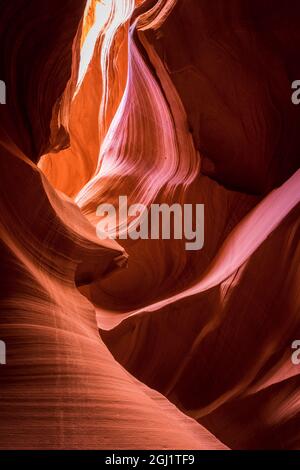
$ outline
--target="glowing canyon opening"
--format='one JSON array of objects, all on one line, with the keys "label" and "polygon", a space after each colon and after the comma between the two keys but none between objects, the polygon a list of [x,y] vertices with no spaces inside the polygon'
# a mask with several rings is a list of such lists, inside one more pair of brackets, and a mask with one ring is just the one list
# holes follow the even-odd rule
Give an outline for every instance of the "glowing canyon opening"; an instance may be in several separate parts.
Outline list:
[{"label": "glowing canyon opening", "polygon": [[[296,61],[300,14],[298,2],[292,12],[281,2],[254,0],[102,0],[30,1],[16,0],[1,4],[0,39],[4,47],[0,62],[1,91],[0,122],[0,237],[1,275],[0,326],[0,448],[7,449],[298,449],[300,445],[300,404],[298,350],[294,347],[300,340],[299,240],[300,204],[299,137],[300,111],[291,98],[292,83],[300,78],[300,64]],[[159,211],[166,222],[159,229]],[[156,209],[154,224],[151,210]]]}]

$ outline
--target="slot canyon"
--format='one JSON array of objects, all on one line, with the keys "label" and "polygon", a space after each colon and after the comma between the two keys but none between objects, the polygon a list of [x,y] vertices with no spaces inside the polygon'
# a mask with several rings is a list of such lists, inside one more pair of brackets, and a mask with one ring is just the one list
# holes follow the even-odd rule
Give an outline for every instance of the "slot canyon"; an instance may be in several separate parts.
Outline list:
[{"label": "slot canyon", "polygon": [[[300,78],[299,44],[300,1],[271,0],[0,0],[0,79],[5,85],[5,99],[0,106],[0,339],[5,346],[6,361],[0,361],[0,449],[192,449],[208,450],[300,449],[300,366],[291,361],[293,341],[300,340],[300,139],[300,107],[292,103],[292,83]],[[204,204],[204,244],[200,250],[187,251],[184,239],[100,239],[97,234],[99,204],[118,205],[119,196],[127,196],[128,205],[141,204],[149,209],[152,204]]]}]

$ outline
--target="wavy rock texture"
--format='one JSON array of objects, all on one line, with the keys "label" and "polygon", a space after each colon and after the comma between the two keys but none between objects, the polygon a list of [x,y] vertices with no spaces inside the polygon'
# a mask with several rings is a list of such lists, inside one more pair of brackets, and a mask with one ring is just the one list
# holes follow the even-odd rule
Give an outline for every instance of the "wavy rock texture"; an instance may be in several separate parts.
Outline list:
[{"label": "wavy rock texture", "polygon": [[[0,369],[0,448],[182,448],[209,449],[300,448],[300,425],[299,367],[291,363],[291,343],[300,337],[299,251],[299,217],[300,185],[298,127],[300,123],[299,109],[291,104],[291,83],[300,73],[296,58],[299,35],[300,6],[295,0],[288,9],[282,2],[237,0],[230,1],[182,0],[137,1],[131,0],[83,0],[40,2],[1,2],[1,77],[7,84],[8,103],[0,108],[1,301],[0,338],[7,344],[7,364]],[[205,242],[202,251],[185,251],[185,240],[101,240],[96,236],[97,208],[100,203],[118,203],[119,194],[128,196],[128,204],[141,203],[149,207],[152,202],[205,204]],[[124,220],[119,220],[117,230],[124,231]]]}]

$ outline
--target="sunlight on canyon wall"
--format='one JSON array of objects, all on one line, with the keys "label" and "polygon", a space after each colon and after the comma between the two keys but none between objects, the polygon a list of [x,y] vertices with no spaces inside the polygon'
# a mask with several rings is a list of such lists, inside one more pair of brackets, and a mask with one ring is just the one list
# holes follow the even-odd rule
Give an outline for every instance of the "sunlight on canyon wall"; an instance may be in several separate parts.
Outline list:
[{"label": "sunlight on canyon wall", "polygon": [[[62,7],[55,0],[49,8],[56,19],[44,27],[42,11],[28,8],[35,22],[37,48],[46,27],[50,36],[46,55],[41,51],[30,73],[11,60],[4,61],[9,93],[18,86],[13,82],[17,73],[27,78],[26,83],[40,83],[34,99],[24,100],[18,93],[6,111],[1,108],[0,160],[1,186],[1,259],[3,268],[0,331],[7,348],[7,364],[1,368],[0,445],[6,448],[182,448],[208,449],[295,448],[300,446],[299,416],[300,410],[299,369],[291,364],[291,343],[300,335],[299,248],[299,218],[300,184],[298,129],[300,116],[286,99],[294,45],[288,39],[287,29],[293,29],[295,37],[300,36],[296,26],[278,22],[283,13],[275,8],[271,16],[260,14],[264,25],[258,24],[248,1],[236,0],[227,9],[221,1],[208,10],[208,1],[73,0]],[[199,204],[205,206],[204,249],[190,252],[185,249],[185,240],[143,239],[100,240],[96,234],[98,205],[105,203],[118,207],[119,195],[126,196],[129,204]],[[9,25],[15,18],[14,6],[7,6],[3,16]],[[31,46],[28,37],[24,42],[23,57],[30,56]],[[276,37],[276,55],[270,53],[269,44]],[[274,69],[274,83],[268,78],[267,66]],[[118,219],[116,228],[122,232],[126,220]],[[291,130],[285,129],[282,120],[291,124]],[[0,36],[6,38],[7,30],[2,29]]]}]

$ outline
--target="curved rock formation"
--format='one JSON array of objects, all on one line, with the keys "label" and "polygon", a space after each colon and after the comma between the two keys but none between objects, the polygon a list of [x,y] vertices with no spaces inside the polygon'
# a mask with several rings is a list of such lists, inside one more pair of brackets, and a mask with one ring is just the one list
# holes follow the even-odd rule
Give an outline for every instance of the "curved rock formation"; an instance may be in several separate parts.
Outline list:
[{"label": "curved rock formation", "polygon": [[[153,448],[210,449],[299,448],[299,367],[291,363],[291,343],[300,337],[299,298],[299,216],[300,188],[298,128],[300,111],[290,101],[291,82],[299,73],[295,58],[300,10],[296,1],[290,11],[266,2],[235,0],[231,2],[184,1],[82,0],[43,2],[17,0],[2,7],[0,38],[4,46],[0,63],[1,78],[7,84],[7,104],[0,107],[0,189],[1,271],[0,338],[7,345],[7,363],[0,366],[0,448],[92,449]],[[129,203],[150,207],[152,203],[205,204],[205,240],[203,250],[188,252],[182,239],[101,239],[97,237],[97,208],[101,203],[118,205],[120,195],[126,196]],[[119,219],[114,229],[124,234],[125,220]]]}]

